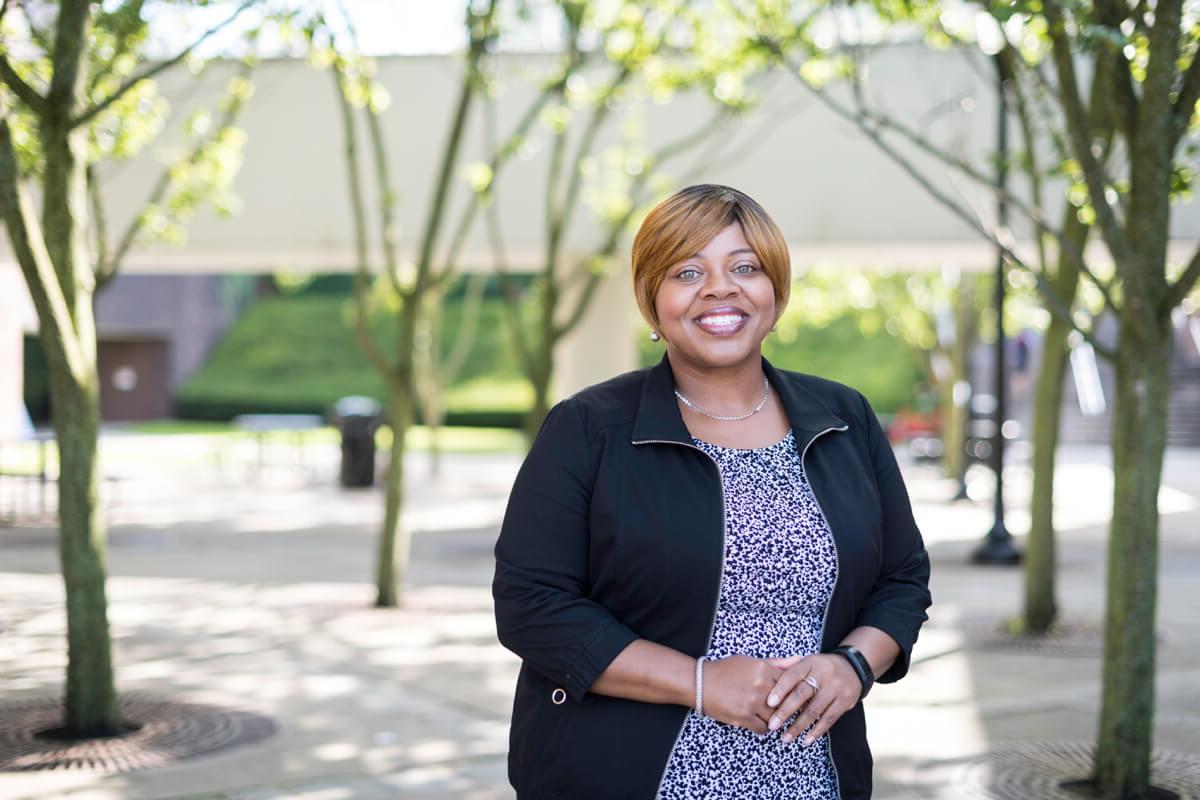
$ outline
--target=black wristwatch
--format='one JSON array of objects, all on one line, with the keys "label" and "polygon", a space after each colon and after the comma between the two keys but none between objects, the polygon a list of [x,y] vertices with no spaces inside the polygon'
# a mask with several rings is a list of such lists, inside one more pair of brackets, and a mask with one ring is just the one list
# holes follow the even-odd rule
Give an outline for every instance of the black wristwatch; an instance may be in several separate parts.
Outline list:
[{"label": "black wristwatch", "polygon": [[843,656],[848,661],[860,680],[862,687],[860,701],[866,697],[872,688],[875,679],[869,663],[864,655],[856,648],[850,645],[845,645],[834,648],[831,652]]}]

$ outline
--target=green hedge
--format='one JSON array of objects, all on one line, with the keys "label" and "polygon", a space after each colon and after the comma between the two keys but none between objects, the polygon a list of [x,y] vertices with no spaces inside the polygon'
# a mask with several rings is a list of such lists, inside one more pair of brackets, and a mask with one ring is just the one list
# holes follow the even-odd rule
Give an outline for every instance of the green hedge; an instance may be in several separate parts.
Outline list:
[{"label": "green hedge", "polygon": [[[363,355],[350,329],[352,309],[349,298],[322,285],[319,290],[265,299],[248,308],[213,351],[203,368],[191,377],[177,393],[175,412],[180,419],[227,420],[242,413],[325,413],[340,396],[363,395],[382,401],[385,393],[381,379]],[[447,395],[447,423],[457,425],[518,427],[530,399],[509,348],[502,306],[497,300],[484,302],[474,348]],[[385,319],[374,324],[375,340],[381,343],[386,355],[391,356],[392,329]],[[460,304],[451,302],[446,306],[446,331],[456,330],[461,312]]]},{"label": "green hedge", "polygon": [[[264,299],[249,307],[214,350],[203,369],[190,378],[177,395],[176,414],[183,419],[225,420],[242,413],[325,413],[338,398],[351,394],[383,399],[382,381],[365,359],[350,330],[352,308],[345,276],[327,276],[283,295]],[[812,373],[848,384],[863,392],[882,416],[916,403],[923,375],[913,355],[900,341],[883,331],[865,335],[850,315],[822,328],[801,325],[790,342],[773,333],[764,343],[764,352],[778,367]],[[449,425],[518,427],[533,397],[512,354],[502,299],[490,287],[484,302],[475,345],[461,373],[446,395]],[[461,317],[461,295],[451,293],[445,304],[445,339],[449,339]],[[650,343],[645,336],[639,338],[640,362],[653,364],[661,357],[662,345]],[[394,337],[387,318],[374,323],[375,339],[388,348]],[[442,341],[443,352],[451,342]]]},{"label": "green hedge", "polygon": [[[924,378],[920,366],[909,349],[897,339],[884,331],[864,335],[853,316],[844,316],[823,327],[800,326],[793,341],[785,341],[776,333],[764,340],[763,353],[778,368],[808,373],[846,384],[862,392],[881,417],[891,416],[899,408],[913,406],[917,401]],[[646,335],[639,338],[639,358],[643,365],[655,364],[662,356],[663,344],[650,342]]]}]

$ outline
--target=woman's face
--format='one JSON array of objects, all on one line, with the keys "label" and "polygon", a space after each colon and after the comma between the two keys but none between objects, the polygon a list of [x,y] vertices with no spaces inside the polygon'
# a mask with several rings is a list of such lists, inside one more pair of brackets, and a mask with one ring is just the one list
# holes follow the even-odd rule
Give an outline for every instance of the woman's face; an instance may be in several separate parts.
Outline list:
[{"label": "woman's face", "polygon": [[660,332],[673,360],[682,358],[697,368],[708,369],[736,366],[760,357],[760,345],[776,322],[774,287],[757,256],[747,243],[740,224],[734,223],[725,228],[706,244],[701,252],[670,267],[654,299]]}]

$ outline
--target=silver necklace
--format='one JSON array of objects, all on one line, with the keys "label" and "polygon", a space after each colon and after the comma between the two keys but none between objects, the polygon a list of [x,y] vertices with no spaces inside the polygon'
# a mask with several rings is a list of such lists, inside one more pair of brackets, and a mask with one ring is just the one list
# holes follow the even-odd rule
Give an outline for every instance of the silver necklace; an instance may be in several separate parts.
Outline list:
[{"label": "silver necklace", "polygon": [[763,398],[754,409],[744,415],[734,416],[729,416],[713,414],[701,409],[676,389],[675,394],[680,401],[690,409],[704,416],[721,421],[739,421],[744,420],[760,412],[765,407],[769,394],[769,384],[767,379],[764,375],[764,389]]}]

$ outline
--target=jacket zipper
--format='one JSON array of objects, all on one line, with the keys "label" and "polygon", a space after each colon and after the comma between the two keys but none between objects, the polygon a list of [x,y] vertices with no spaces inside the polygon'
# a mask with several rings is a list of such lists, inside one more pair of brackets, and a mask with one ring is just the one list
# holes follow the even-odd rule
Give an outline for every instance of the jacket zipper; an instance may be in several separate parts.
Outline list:
[{"label": "jacket zipper", "polygon": [[[722,478],[719,464],[706,452],[697,446],[673,440],[640,440],[631,442],[635,445],[654,443],[661,444],[672,444],[690,448],[699,452],[714,465],[718,474],[718,485],[721,502],[721,518],[720,525],[721,555],[717,591],[710,622],[710,627],[704,650],[704,656],[710,649],[720,602],[720,594],[723,583],[725,559],[725,532],[726,524],[725,501]],[[656,791],[655,798],[660,796],[670,762],[685,727],[690,711],[681,724],[664,765]]]},{"label": "jacket zipper", "polygon": [[[808,482],[816,505],[824,520],[834,546],[834,562],[835,570],[833,588],[823,614],[818,643],[818,652],[823,645],[825,630],[829,611],[840,575],[840,557],[832,528],[817,496],[816,489],[809,480],[804,461],[809,448],[816,440],[827,433],[836,431],[841,432],[847,431],[849,426],[845,425],[839,428],[827,428],[814,435],[806,444],[801,453],[800,461],[806,482]],[[835,781],[835,796],[841,798],[840,783],[836,763],[833,757],[832,735],[830,731],[828,742],[830,763]]]}]

